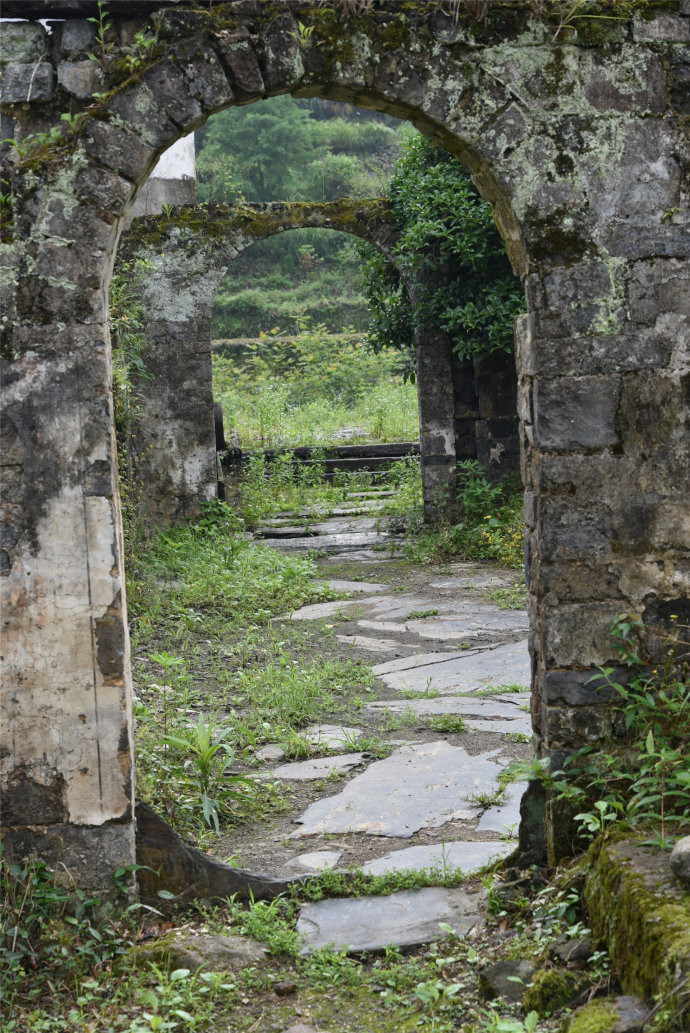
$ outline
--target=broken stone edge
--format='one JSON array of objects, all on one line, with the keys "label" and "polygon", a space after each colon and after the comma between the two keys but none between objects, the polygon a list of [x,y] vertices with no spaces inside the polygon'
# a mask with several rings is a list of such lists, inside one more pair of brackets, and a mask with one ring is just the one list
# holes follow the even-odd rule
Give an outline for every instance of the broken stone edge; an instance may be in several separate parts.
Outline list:
[{"label": "broken stone edge", "polygon": [[199,899],[224,899],[234,896],[242,900],[270,900],[287,891],[289,887],[306,881],[304,875],[284,880],[235,868],[207,855],[197,848],[185,843],[167,822],[145,803],[136,801],[136,855],[139,896],[143,902],[161,904],[160,891],[172,895],[171,903],[177,907]]}]

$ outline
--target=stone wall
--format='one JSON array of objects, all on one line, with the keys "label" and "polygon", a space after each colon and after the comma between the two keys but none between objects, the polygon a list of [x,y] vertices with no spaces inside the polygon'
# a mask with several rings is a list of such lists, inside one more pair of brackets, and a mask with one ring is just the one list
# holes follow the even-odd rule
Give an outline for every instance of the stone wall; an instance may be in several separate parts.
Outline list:
[{"label": "stone wall", "polygon": [[[21,145],[9,155],[14,215],[2,250],[3,474],[3,655],[5,659],[2,780],[13,804],[3,817],[8,847],[35,845],[49,861],[59,859],[80,884],[107,887],[114,867],[133,860],[129,665],[114,447],[105,292],[123,219],[164,149],[221,108],[287,92],[349,101],[407,118],[465,162],[482,194],[490,200],[514,267],[525,282],[528,311],[517,329],[518,402],[528,541],[534,726],[540,753],[558,763],[584,743],[595,743],[611,729],[611,715],[589,681],[598,664],[615,662],[609,632],[612,616],[630,610],[649,624],[689,612],[688,442],[690,272],[688,116],[690,112],[690,3],[642,4],[618,21],[574,18],[560,27],[535,19],[531,4],[518,0],[493,5],[484,20],[422,2],[350,13],[288,0],[279,6],[245,0],[186,10],[180,3],[152,14],[150,4],[111,4],[113,50],[103,72],[111,95],[99,100],[88,77],[93,25],[82,18],[96,7],[89,1],[60,11],[81,14],[49,35],[36,22],[5,26],[1,89],[3,132]],[[152,22],[159,42],[149,62],[130,74],[134,33]],[[552,857],[568,849],[568,821],[549,801],[546,829]],[[43,2],[6,0],[4,16],[42,17]],[[34,135],[62,130],[64,142]],[[60,115],[83,115],[71,128]]]}]

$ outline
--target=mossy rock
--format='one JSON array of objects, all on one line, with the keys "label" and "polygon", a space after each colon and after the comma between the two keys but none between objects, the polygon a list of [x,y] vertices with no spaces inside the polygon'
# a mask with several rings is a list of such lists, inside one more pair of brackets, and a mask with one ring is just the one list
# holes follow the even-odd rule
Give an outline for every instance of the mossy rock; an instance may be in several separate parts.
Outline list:
[{"label": "mossy rock", "polygon": [[526,1012],[534,1010],[542,1017],[548,1016],[562,1007],[572,1002],[577,996],[587,981],[587,977],[582,974],[576,974],[554,968],[543,968],[536,972],[532,979],[531,985],[526,991],[522,999],[522,1005]]},{"label": "mossy rock", "polygon": [[612,842],[600,839],[593,844],[588,855],[590,870],[584,891],[593,938],[607,947],[624,992],[645,999],[657,998],[666,1000],[665,1006],[656,1014],[652,1030],[669,1031],[676,1029],[679,1014],[690,1007],[690,983],[682,981],[690,974],[690,893],[683,891],[672,876],[668,853],[629,838]]},{"label": "mossy rock", "polygon": [[563,1022],[560,1028],[560,1033],[632,1033],[636,1030],[641,1030],[649,1010],[635,997],[612,997],[592,1001],[580,1008]]}]

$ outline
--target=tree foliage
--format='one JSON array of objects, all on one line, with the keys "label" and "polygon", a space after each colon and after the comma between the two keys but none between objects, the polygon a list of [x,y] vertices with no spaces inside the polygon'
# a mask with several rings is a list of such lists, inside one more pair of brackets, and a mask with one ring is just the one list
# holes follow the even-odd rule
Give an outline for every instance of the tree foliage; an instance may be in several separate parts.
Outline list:
[{"label": "tree foliage", "polygon": [[209,176],[219,164],[225,164],[229,171],[233,189],[250,201],[299,200],[328,201],[347,196],[376,196],[391,162],[379,160],[391,149],[397,150],[396,132],[392,127],[366,117],[369,113],[359,111],[360,119],[342,117],[316,118],[324,113],[285,94],[256,104],[227,109],[213,117],[197,135],[200,199],[209,201]]},{"label": "tree foliage", "polygon": [[[499,234],[492,218],[490,205],[479,196],[462,164],[441,148],[433,146],[425,137],[417,134],[406,143],[387,191],[401,236],[397,251],[397,269],[366,245],[359,246],[364,259],[364,289],[373,317],[369,333],[376,348],[391,347],[406,351],[413,362],[415,328],[422,323],[440,328],[451,336],[456,353],[462,357],[499,350],[512,351],[514,317],[524,308],[524,298],[518,279],[513,274]],[[413,280],[421,285],[419,298],[413,306],[404,284]]]}]

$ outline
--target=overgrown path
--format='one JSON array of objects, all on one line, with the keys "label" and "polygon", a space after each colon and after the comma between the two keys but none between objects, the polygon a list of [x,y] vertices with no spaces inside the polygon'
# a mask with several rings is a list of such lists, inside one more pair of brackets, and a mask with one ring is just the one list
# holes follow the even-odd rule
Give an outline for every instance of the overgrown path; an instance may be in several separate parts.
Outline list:
[{"label": "overgrown path", "polygon": [[[513,573],[479,563],[454,563],[440,569],[412,568],[400,558],[399,542],[384,529],[376,514],[386,493],[373,489],[353,494],[325,520],[308,513],[284,514],[258,529],[257,536],[284,552],[317,551],[321,579],[339,599],[304,606],[274,621],[274,630],[311,629],[310,659],[328,663],[335,659],[371,666],[375,678],[350,686],[350,700],[319,711],[288,745],[269,744],[252,752],[244,769],[255,777],[270,782],[286,799],[286,809],[260,824],[235,829],[212,847],[215,854],[249,869],[284,878],[335,868],[375,874],[421,870],[441,882],[452,871],[472,872],[514,849],[522,786],[501,779],[510,762],[530,759],[529,670],[526,638],[527,622]],[[353,901],[325,901],[304,907],[298,925],[308,950],[329,943],[349,950],[426,942],[443,935],[441,922],[463,933],[476,922],[478,900],[457,889],[426,890],[391,898],[364,898],[353,910]]]}]

